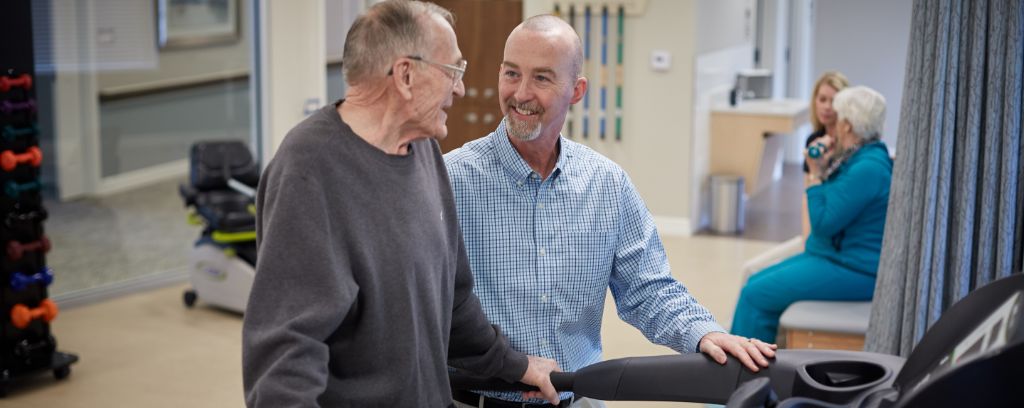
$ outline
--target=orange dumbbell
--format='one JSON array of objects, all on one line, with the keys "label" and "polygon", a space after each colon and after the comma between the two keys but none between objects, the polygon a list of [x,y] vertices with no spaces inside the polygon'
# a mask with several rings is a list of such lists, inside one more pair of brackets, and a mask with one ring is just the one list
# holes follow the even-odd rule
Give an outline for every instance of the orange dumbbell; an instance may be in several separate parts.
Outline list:
[{"label": "orange dumbbell", "polygon": [[38,307],[30,308],[22,304],[15,305],[11,310],[11,322],[17,329],[23,329],[27,327],[32,320],[41,318],[47,322],[52,321],[58,315],[58,308],[55,302],[49,299],[44,299],[40,302]]},{"label": "orange dumbbell", "polygon": [[0,76],[0,91],[5,92],[9,91],[11,87],[18,86],[22,87],[26,90],[31,89],[32,85],[32,77],[28,74],[22,74],[17,77]]},{"label": "orange dumbbell", "polygon": [[43,159],[41,150],[36,146],[31,146],[23,152],[25,153],[17,154],[10,150],[6,150],[0,153],[0,167],[5,171],[10,172],[20,163],[28,163],[35,167],[39,167]]}]

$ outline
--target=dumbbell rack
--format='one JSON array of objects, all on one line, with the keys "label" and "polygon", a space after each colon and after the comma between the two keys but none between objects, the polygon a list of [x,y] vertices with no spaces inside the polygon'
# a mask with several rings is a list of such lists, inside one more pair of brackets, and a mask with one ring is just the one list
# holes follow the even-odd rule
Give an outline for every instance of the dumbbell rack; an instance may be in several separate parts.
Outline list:
[{"label": "dumbbell rack", "polygon": [[0,396],[5,396],[9,382],[17,377],[50,370],[58,380],[70,375],[70,365],[78,360],[77,356],[57,351],[49,323],[58,315],[57,305],[47,296],[47,288],[53,280],[53,271],[47,266],[45,254],[50,250],[50,242],[44,233],[43,222],[47,216],[40,194],[39,167],[43,159],[38,143],[39,132],[35,94],[30,5],[28,0],[6,2],[0,15],[0,38],[4,38],[0,51]]}]

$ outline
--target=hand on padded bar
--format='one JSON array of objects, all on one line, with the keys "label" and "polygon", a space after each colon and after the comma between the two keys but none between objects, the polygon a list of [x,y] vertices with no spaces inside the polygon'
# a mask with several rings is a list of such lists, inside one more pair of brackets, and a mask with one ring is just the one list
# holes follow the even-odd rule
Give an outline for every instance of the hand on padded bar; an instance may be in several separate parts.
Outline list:
[{"label": "hand on padded bar", "polygon": [[774,358],[777,345],[764,342],[758,339],[742,337],[720,332],[712,332],[704,336],[699,343],[699,348],[701,352],[707,355],[720,364],[727,364],[727,352],[735,357],[752,372],[759,372],[760,368],[769,366],[769,359]]}]

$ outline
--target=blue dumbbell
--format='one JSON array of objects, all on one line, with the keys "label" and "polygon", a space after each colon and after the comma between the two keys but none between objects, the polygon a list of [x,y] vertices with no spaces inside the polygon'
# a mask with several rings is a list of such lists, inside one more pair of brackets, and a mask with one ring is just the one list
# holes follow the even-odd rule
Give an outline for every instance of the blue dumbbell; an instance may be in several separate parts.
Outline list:
[{"label": "blue dumbbell", "polygon": [[9,181],[5,184],[4,189],[5,193],[12,199],[17,199],[20,194],[25,191],[33,190],[37,190],[41,187],[40,183],[36,180],[20,184],[13,181]]},{"label": "blue dumbbell", "polygon": [[821,143],[815,143],[807,148],[809,158],[819,158],[828,151],[828,147]]},{"label": "blue dumbbell", "polygon": [[21,128],[16,128],[12,126],[8,125],[3,127],[3,129],[1,133],[4,140],[10,141],[14,141],[17,137],[24,136],[29,136],[34,135],[38,133],[38,127],[34,124],[29,127]]},{"label": "blue dumbbell", "polygon": [[13,273],[10,279],[10,288],[16,292],[20,292],[32,284],[41,283],[48,286],[53,282],[53,274],[52,269],[48,267],[44,267],[41,271],[31,275],[27,275],[21,272],[17,272]]}]

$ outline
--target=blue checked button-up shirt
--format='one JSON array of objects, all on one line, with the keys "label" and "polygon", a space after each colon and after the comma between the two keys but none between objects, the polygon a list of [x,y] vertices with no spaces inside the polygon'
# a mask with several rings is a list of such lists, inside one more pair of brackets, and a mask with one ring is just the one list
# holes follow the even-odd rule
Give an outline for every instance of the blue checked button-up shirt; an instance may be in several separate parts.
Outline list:
[{"label": "blue checked button-up shirt", "polygon": [[[601,360],[600,332],[606,289],[610,288],[621,318],[640,330],[651,341],[683,353],[697,351],[699,340],[710,331],[725,331],[670,273],[668,261],[650,213],[624,171],[613,162],[585,146],[560,137],[560,153],[553,173],[545,181],[520,157],[508,139],[503,122],[496,131],[444,156],[455,195],[458,215],[475,280],[475,290],[490,321],[503,329],[514,348],[525,353],[555,359],[564,371],[575,371]],[[510,401],[522,400],[520,392],[485,394]]]}]

